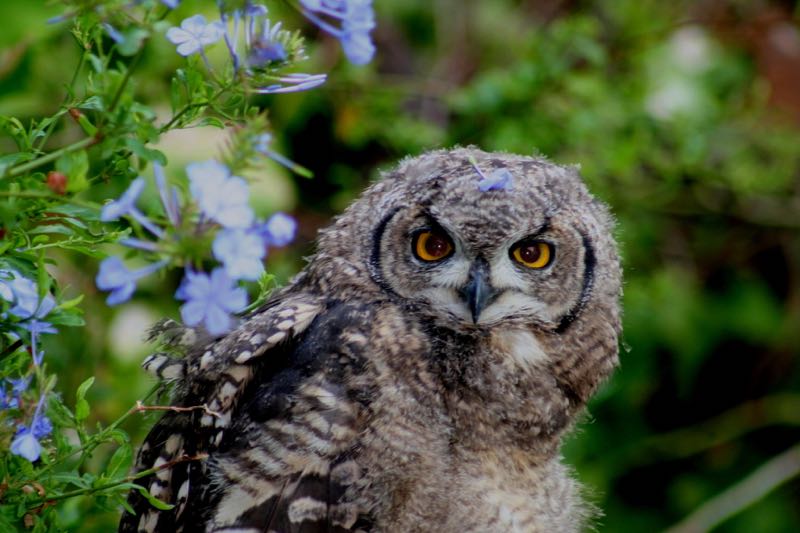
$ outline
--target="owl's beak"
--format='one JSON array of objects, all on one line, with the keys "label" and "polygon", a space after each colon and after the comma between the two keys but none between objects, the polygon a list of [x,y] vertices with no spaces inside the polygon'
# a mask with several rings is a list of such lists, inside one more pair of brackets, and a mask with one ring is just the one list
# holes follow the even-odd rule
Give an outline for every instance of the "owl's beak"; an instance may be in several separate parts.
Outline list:
[{"label": "owl's beak", "polygon": [[496,295],[496,290],[490,285],[490,280],[489,263],[484,259],[480,257],[475,260],[470,269],[468,282],[459,292],[461,296],[467,303],[471,313],[473,323],[477,324],[478,320],[483,309],[493,301]]}]

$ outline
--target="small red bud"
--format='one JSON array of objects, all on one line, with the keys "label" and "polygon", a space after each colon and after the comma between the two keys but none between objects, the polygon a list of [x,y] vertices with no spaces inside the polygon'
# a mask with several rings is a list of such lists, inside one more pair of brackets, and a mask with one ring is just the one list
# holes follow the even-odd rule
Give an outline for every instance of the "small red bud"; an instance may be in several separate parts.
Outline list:
[{"label": "small red bud", "polygon": [[47,173],[46,182],[47,185],[51,190],[57,194],[62,195],[66,193],[67,180],[67,176],[61,172],[55,171],[51,171]]},{"label": "small red bud", "polygon": [[79,109],[75,108],[70,108],[68,111],[69,115],[77,122],[82,115],[83,115],[81,111]]}]

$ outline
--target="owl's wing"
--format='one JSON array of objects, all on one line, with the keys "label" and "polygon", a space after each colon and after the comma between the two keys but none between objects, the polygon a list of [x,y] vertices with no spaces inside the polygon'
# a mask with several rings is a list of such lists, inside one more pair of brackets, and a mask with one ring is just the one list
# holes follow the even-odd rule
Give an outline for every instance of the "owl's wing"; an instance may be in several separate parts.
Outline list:
[{"label": "owl's wing", "polygon": [[128,501],[137,514],[124,514],[119,531],[281,531],[350,531],[358,525],[362,510],[344,498],[347,487],[358,481],[359,471],[349,457],[358,432],[358,392],[349,388],[363,365],[367,311],[351,305],[325,303],[321,297],[301,294],[281,298],[251,317],[237,330],[180,360],[161,353],[148,358],[143,366],[160,378],[177,382],[177,411],[167,413],[150,432],[138,455],[136,471],[157,470],[138,481],[156,499],[174,507],[160,511],[135,490]]}]

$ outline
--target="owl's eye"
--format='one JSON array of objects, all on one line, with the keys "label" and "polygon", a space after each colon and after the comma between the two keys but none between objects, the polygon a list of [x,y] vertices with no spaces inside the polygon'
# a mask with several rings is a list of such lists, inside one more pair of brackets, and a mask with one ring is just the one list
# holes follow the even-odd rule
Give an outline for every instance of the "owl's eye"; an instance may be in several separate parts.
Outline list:
[{"label": "owl's eye", "polygon": [[427,262],[439,261],[449,256],[453,250],[453,246],[452,242],[448,236],[433,230],[424,230],[415,234],[412,245],[414,254],[417,259]]},{"label": "owl's eye", "polygon": [[516,245],[511,251],[512,258],[518,263],[526,267],[534,269],[542,269],[550,264],[553,254],[553,247],[549,244],[543,241],[522,241]]}]

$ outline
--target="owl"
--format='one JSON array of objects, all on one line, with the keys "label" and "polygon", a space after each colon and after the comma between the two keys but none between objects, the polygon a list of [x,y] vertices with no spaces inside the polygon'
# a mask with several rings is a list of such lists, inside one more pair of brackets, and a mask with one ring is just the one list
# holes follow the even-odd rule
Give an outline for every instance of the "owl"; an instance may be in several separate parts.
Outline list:
[{"label": "owl", "polygon": [[[149,499],[133,491],[119,531],[214,532],[559,532],[580,530],[591,513],[560,454],[560,443],[596,389],[618,364],[621,270],[608,209],[589,194],[575,167],[560,167],[543,159],[457,147],[404,160],[375,183],[319,236],[317,251],[294,279],[226,336],[218,339],[172,324],[162,328],[169,350],[148,357],[144,368],[173,385],[173,408],[154,426],[139,452],[136,470],[150,474],[137,481],[149,491]],[[169,505],[152,506],[153,498]]]}]

